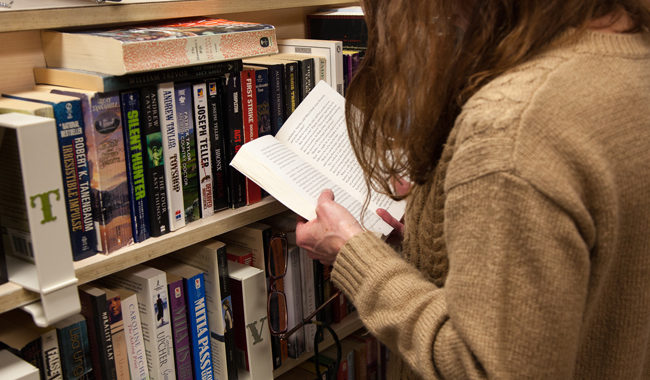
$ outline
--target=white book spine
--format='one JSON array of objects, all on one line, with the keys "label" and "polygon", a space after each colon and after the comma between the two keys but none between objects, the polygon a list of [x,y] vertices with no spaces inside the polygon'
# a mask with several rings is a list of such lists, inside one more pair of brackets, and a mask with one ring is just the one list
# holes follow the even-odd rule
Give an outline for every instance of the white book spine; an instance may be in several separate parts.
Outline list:
[{"label": "white book spine", "polygon": [[224,244],[216,241],[209,242],[203,242],[193,246],[183,249],[172,254],[173,258],[200,269],[204,272],[204,276],[207,308],[208,314],[208,323],[210,330],[210,336],[212,359],[212,365],[214,374],[214,378],[219,380],[228,378],[228,365],[227,354],[224,336],[225,329],[224,318],[222,312],[222,299],[220,287],[220,281],[217,249]]},{"label": "white book spine", "polygon": [[125,334],[127,345],[127,352],[131,378],[133,380],[147,380],[149,377],[145,349],[143,334],[140,318],[140,314],[138,305],[137,294],[134,293],[130,296],[122,299],[121,302],[123,318],[125,326]]},{"label": "white book spine", "polygon": [[137,297],[149,375],[150,380],[175,380],[175,370],[172,339],[166,276],[165,272],[154,268],[139,266],[125,272],[119,272],[106,278],[106,282],[113,286],[122,287],[135,292]]},{"label": "white book spine", "polygon": [[[314,277],[314,262],[301,247],[300,259],[301,267],[302,290],[303,312],[303,318],[307,316],[316,309],[316,303]],[[305,340],[305,352],[314,352],[314,339],[316,334],[317,326],[313,324],[307,324],[304,326]]]},{"label": "white book spine", "polygon": [[180,156],[178,132],[178,126],[176,120],[176,109],[175,104],[174,85],[172,81],[158,84],[159,115],[162,133],[166,191],[168,203],[170,230],[173,231],[185,226],[185,216],[182,185],[180,167]]},{"label": "white book spine", "polygon": [[201,214],[203,218],[214,215],[213,196],[212,161],[211,154],[210,133],[208,123],[206,85],[204,81],[193,85],[194,115],[195,124],[196,144],[199,177],[200,189],[199,197],[201,205]]},{"label": "white book spine", "polygon": [[43,363],[43,375],[46,380],[57,380],[62,379],[62,372],[58,339],[56,329],[51,329],[42,335],[41,336],[41,351]]}]

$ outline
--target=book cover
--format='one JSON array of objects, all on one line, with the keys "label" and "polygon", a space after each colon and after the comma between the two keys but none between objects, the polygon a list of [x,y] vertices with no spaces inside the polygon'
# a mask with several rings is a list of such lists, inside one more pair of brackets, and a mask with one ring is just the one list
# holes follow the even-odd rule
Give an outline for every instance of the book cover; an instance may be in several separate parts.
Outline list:
[{"label": "book cover", "polygon": [[323,74],[321,74],[321,79],[325,81],[340,94],[344,96],[343,83],[343,61],[342,52],[343,46],[342,41],[336,40],[308,39],[278,39],[279,53],[285,53],[306,54],[325,57],[325,69]]},{"label": "book cover", "polygon": [[130,371],[128,359],[128,352],[127,343],[124,330],[124,325],[120,295],[116,292],[108,288],[104,288],[106,295],[106,305],[108,309],[108,314],[115,357],[115,366],[118,380],[130,380]]},{"label": "book cover", "polygon": [[272,59],[273,56],[268,56],[264,57],[254,57],[243,61],[247,64],[268,68],[269,86],[269,107],[271,131],[270,134],[275,135],[284,122],[285,118],[284,64],[283,64]]},{"label": "book cover", "polygon": [[157,87],[153,86],[148,86],[141,89],[141,107],[142,105],[141,122],[142,126],[141,131],[144,157],[145,181],[145,188],[149,205],[149,224],[151,236],[159,236],[163,235],[169,231],[169,215],[166,188],[163,146],[161,127],[159,116],[157,92]]},{"label": "book cover", "polygon": [[42,368],[42,372],[44,380],[59,380],[63,378],[61,366],[58,337],[55,329],[50,329],[41,335]]},{"label": "book cover", "polygon": [[131,379],[136,380],[144,380],[149,379],[143,334],[140,318],[137,295],[134,291],[119,287],[105,286],[119,295],[121,302],[122,318],[124,322],[124,333],[126,342],[129,371]]},{"label": "book cover", "polygon": [[84,123],[82,113],[81,103],[78,98],[39,91],[29,91],[11,94],[5,94],[4,96],[52,105],[56,128],[59,148],[61,171],[65,191],[60,195],[65,199],[73,257],[75,261],[97,254],[97,238],[93,218],[89,170],[86,153],[86,140],[84,134]]},{"label": "book cover", "polygon": [[[255,70],[244,65],[244,69],[240,72],[240,76],[242,104],[243,138],[244,143],[254,140],[259,136],[258,127],[257,102],[256,93]],[[257,184],[246,178],[245,186],[246,194],[246,205],[257,203],[261,200],[261,189]]]},{"label": "book cover", "polygon": [[239,246],[245,248],[252,253],[253,259],[252,265],[266,272],[266,256],[270,239],[273,233],[270,225],[262,222],[255,222],[222,234],[217,238],[227,244],[227,250],[232,246]]},{"label": "book cover", "polygon": [[367,47],[368,33],[363,11],[360,6],[345,7],[332,9],[317,12],[307,15],[306,25],[307,35],[309,39],[334,40],[342,41],[343,47]]},{"label": "book cover", "polygon": [[205,288],[210,336],[213,371],[217,379],[238,379],[238,373],[235,364],[235,348],[233,324],[234,319],[229,281],[229,264],[226,258],[225,243],[214,239],[210,239],[185,248],[171,254],[172,258],[193,266],[200,269],[204,272]]},{"label": "book cover", "polygon": [[[180,82],[203,79],[214,78],[232,71],[238,71],[237,66],[242,64],[240,60],[231,60],[222,62],[212,62],[203,64],[125,74],[126,75],[113,75],[100,72],[66,68],[62,67],[34,67],[34,78],[36,83],[56,85],[103,92],[122,91],[156,85],[165,82]],[[0,102],[0,110],[3,107]]]},{"label": "book cover", "polygon": [[149,207],[148,196],[146,188],[146,180],[144,169],[145,164],[143,155],[144,151],[142,141],[142,129],[140,95],[139,90],[130,90],[120,93],[122,113],[125,152],[128,186],[130,201],[131,223],[134,242],[141,242],[149,238],[150,234]]},{"label": "book cover", "polygon": [[85,318],[80,314],[76,314],[55,324],[54,327],[57,331],[57,335],[60,346],[60,354],[64,379],[82,379],[86,376],[92,375],[93,370]]},{"label": "book cover", "polygon": [[208,127],[210,135],[213,187],[213,211],[218,211],[227,208],[229,205],[227,182],[226,139],[226,129],[225,110],[226,106],[225,87],[226,83],[225,76],[219,76],[212,80],[208,80],[206,84],[208,109]]},{"label": "book cover", "polygon": [[194,121],[194,111],[192,101],[192,87],[190,83],[178,83],[174,85],[177,121],[181,179],[183,198],[183,205],[185,212],[185,222],[186,224],[199,219],[201,217],[200,210],[199,190],[196,143]]},{"label": "book cover", "polygon": [[185,226],[185,214],[180,164],[180,153],[176,106],[173,82],[166,82],[158,85],[157,95],[163,147],[163,157],[165,173],[165,184],[167,199],[169,225],[171,232]]},{"label": "book cover", "polygon": [[174,351],[176,374],[176,379],[192,379],[193,370],[192,363],[189,329],[188,314],[185,291],[182,277],[167,270],[163,267],[156,265],[156,261],[150,262],[150,264],[165,272],[168,284],[168,295],[170,302],[170,314],[174,347]]},{"label": "book cover", "polygon": [[263,270],[234,262],[229,262],[229,275],[233,307],[236,354],[236,361],[238,368],[239,379],[266,379],[273,370],[272,356],[268,324],[266,279]]},{"label": "book cover", "polygon": [[89,343],[95,378],[98,379],[117,379],[117,374],[115,364],[115,357],[112,337],[107,305],[106,292],[101,289],[90,284],[83,284],[79,286],[79,295],[81,306],[81,313],[86,320]]},{"label": "book cover", "polygon": [[200,212],[202,218],[208,217],[214,215],[214,197],[213,193],[214,189],[213,184],[212,154],[211,139],[208,121],[208,112],[207,87],[205,82],[201,82],[192,84],[192,89],[194,109],[195,131],[197,158],[199,190]]},{"label": "book cover", "polygon": [[0,378],[7,379],[34,380],[39,380],[39,369],[31,364],[22,359],[18,356],[6,349],[2,349],[0,352]]},{"label": "book cover", "polygon": [[43,51],[47,66],[99,71],[107,74],[120,75],[129,73],[235,59],[243,57],[277,53],[275,28],[271,25],[211,18],[191,18],[107,29],[67,31],[42,30]]},{"label": "book cover", "polygon": [[[243,119],[242,112],[241,79],[239,73],[226,74],[226,103],[228,136],[226,153],[228,163],[234,157],[244,143]],[[238,208],[246,205],[246,177],[236,170],[230,169],[227,171],[228,179],[228,186],[230,205],[231,208]]]},{"label": "book cover", "polygon": [[175,379],[175,369],[173,353],[173,343],[172,339],[166,276],[162,270],[140,264],[101,279],[105,283],[114,287],[121,287],[133,291],[137,294],[139,312],[143,335],[149,375],[151,380],[166,379]]},{"label": "book cover", "polygon": [[263,136],[244,145],[230,164],[260,185],[276,199],[307,220],[314,219],[317,200],[323,187],[332,189],[337,200],[359,220],[363,220],[365,228],[385,236],[392,231],[392,227],[382,220],[374,211],[382,207],[398,217],[404,214],[405,205],[403,201],[398,202],[384,195],[371,190],[370,201],[367,208],[363,207],[367,192],[362,171],[349,140],[345,120],[345,99],[327,84],[321,80],[275,136]]},{"label": "book cover", "polygon": [[240,263],[241,264],[253,266],[253,252],[245,247],[237,245],[232,245],[228,244],[226,247],[226,251],[228,260]]},{"label": "book cover", "polygon": [[107,254],[134,242],[131,230],[131,217],[129,207],[129,198],[122,124],[119,93],[101,93],[75,89],[48,87],[54,93],[77,97],[80,101],[83,114],[90,182],[93,218],[95,226],[99,233],[98,250]]}]

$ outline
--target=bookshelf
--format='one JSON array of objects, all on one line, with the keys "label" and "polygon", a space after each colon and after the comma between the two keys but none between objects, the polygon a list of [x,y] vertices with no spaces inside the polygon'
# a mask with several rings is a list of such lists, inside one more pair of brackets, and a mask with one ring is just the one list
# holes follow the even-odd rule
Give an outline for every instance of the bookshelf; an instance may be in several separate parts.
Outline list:
[{"label": "bookshelf", "polygon": [[[47,29],[113,25],[182,17],[203,16],[222,17],[237,20],[269,23],[275,26],[278,38],[304,38],[304,25],[305,15],[324,7],[346,6],[356,4],[348,0],[246,0],[183,0],[144,2],[130,2],[98,5],[89,0],[36,0],[17,4],[11,9],[0,8],[0,68],[0,92],[28,91],[34,84],[32,68],[38,66],[45,66],[40,40],[40,30]],[[259,203],[234,210],[222,211],[209,218],[196,221],[177,231],[130,246],[108,255],[99,254],[73,264],[77,285],[85,283],[226,232],[286,210],[278,201],[268,198]],[[38,302],[41,294],[26,289],[17,284],[11,282],[0,285],[0,314],[19,308],[29,309]],[[356,315],[351,315],[335,328],[341,338],[361,327],[361,323]],[[274,377],[279,376],[308,358],[308,353],[301,358],[293,360],[274,371]],[[332,344],[331,339],[321,343],[323,348]],[[43,4],[39,8],[36,3]]]}]

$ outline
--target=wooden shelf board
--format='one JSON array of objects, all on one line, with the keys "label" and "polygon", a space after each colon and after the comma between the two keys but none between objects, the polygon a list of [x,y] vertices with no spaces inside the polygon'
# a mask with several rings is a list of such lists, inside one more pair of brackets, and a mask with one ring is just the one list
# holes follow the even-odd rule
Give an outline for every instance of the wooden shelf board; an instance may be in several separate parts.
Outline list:
[{"label": "wooden shelf board", "polygon": [[231,13],[252,12],[302,7],[335,6],[350,3],[350,0],[286,0],[278,1],[256,0],[191,0],[187,1],[175,1],[148,3],[138,3],[94,5],[83,6],[60,8],[17,10],[0,10],[0,32],[76,27],[122,23],[132,23],[142,21],[208,15],[226,15]]},{"label": "wooden shelf board", "polygon": [[[74,263],[75,272],[80,284],[91,281],[177,250],[235,229],[286,210],[284,206],[269,196],[256,204],[235,209],[223,210],[208,218],[195,221],[176,231],[168,233],[160,237],[152,237],[142,242],[126,247],[107,255],[98,254]],[[38,300],[38,294],[24,289],[16,284],[10,282],[0,285],[0,314]]]},{"label": "wooden shelf board", "polygon": [[[335,332],[340,340],[360,329],[363,328],[363,324],[359,318],[357,312],[354,312],[345,317],[345,318],[342,322],[333,326]],[[290,358],[284,362],[282,364],[279,368],[275,369],[273,373],[273,377],[276,378],[296,367],[300,364],[306,361],[313,356],[313,352],[303,354],[297,359]],[[335,343],[329,332],[324,332],[324,340],[319,345],[319,351],[321,352]]]}]

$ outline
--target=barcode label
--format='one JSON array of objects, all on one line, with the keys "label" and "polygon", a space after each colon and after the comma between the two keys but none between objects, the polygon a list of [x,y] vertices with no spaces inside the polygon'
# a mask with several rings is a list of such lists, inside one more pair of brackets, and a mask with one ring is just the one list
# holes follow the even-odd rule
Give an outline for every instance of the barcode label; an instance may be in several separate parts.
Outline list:
[{"label": "barcode label", "polygon": [[25,232],[8,228],[6,228],[2,231],[4,232],[3,237],[8,243],[8,252],[14,256],[18,257],[22,259],[26,259],[32,262],[34,261],[34,254],[30,234]]}]

